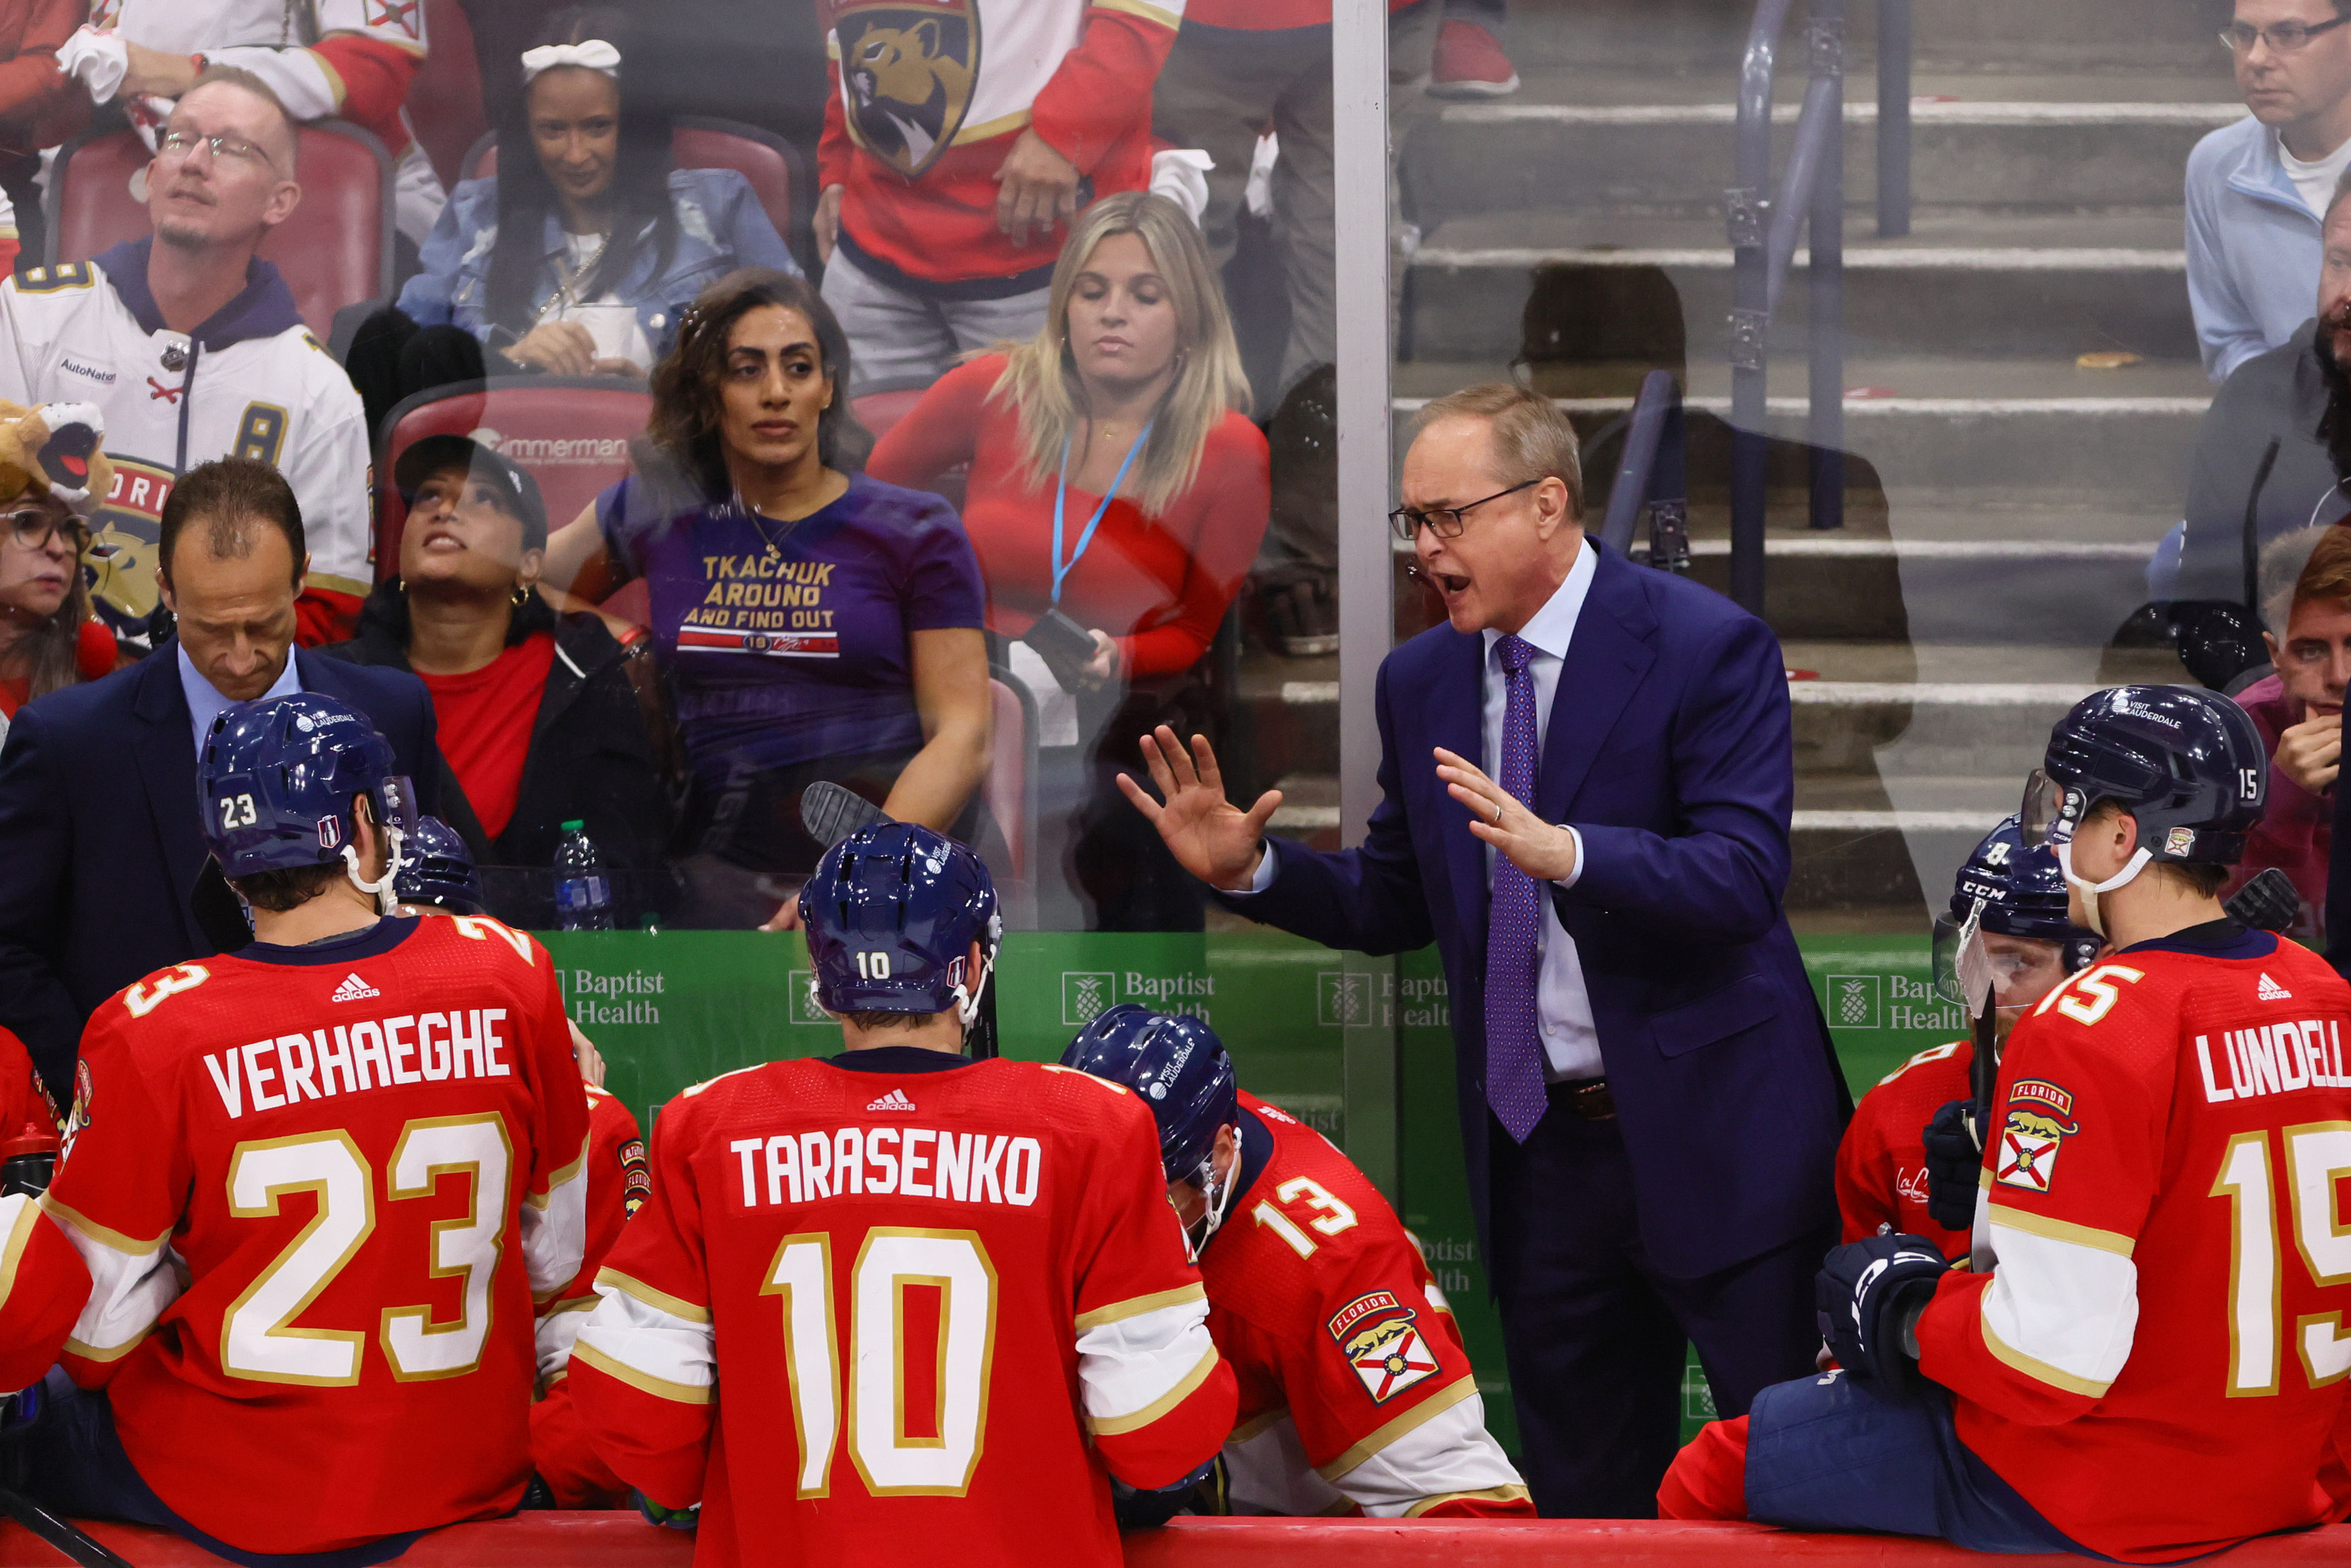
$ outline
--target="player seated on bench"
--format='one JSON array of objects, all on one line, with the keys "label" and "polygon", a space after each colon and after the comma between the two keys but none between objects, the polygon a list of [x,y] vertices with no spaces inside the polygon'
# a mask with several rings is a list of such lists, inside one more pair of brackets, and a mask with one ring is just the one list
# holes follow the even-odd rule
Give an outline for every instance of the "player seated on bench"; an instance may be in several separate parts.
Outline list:
[{"label": "player seated on bench", "polygon": [[389,745],[354,707],[324,695],[298,694],[230,706],[204,745],[197,790],[208,848],[253,916],[252,944],[157,972],[100,1005],[85,1030],[65,1156],[45,1203],[95,1281],[49,1386],[46,1427],[29,1436],[30,1492],[58,1512],[159,1525],[241,1563],[315,1562],[350,1568],[394,1557],[426,1529],[512,1511],[530,1478],[528,1406],[535,1364],[532,1301],[573,1279],[580,1260],[587,1115],[555,969],[536,941],[487,918],[423,920],[388,914],[413,808]]},{"label": "player seated on bench", "polygon": [[[1967,1254],[1980,1157],[1972,1136],[1960,1127],[1959,1205],[1937,1218],[1930,1189],[1927,1124],[1948,1105],[1963,1110],[1971,1094],[1972,1040],[1963,1038],[1918,1052],[1862,1096],[1838,1150],[1836,1185],[1844,1242],[1898,1232],[1929,1239],[1948,1260]],[[1980,902],[1982,939],[1995,977],[1995,1043],[2003,1044],[2018,1020],[2065,979],[2085,967],[2104,946],[2100,936],[2071,922],[2064,873],[2048,846],[2027,847],[2012,815],[1979,842],[1958,874],[1948,917],[1935,923],[1936,980],[1949,1000],[1960,1001],[1955,970],[1957,943]]]},{"label": "player seated on bench", "polygon": [[1658,1494],[1661,1514],[1682,1519],[1749,1517],[1791,1527],[1936,1535],[1984,1552],[2072,1552],[2134,1563],[2179,1562],[2339,1513],[2344,1474],[2333,1448],[2351,1367],[2351,1238],[2339,1179],[2351,1166],[2351,1078],[2341,1052],[2351,990],[2315,954],[2227,916],[2216,895],[2262,809],[2269,758],[2250,715],[2219,694],[2184,687],[2129,686],[2092,694],[2057,725],[2022,817],[2029,842],[2042,823],[2070,885],[2072,917],[2112,943],[2112,954],[2062,984],[2016,1026],[2000,1066],[1970,1270],[1955,1270],[1921,1237],[1879,1236],[1833,1250],[1818,1281],[1822,1326],[1842,1370],[1765,1388],[1745,1418],[1711,1424],[1678,1457]]},{"label": "player seated on bench", "polygon": [[[1520,1477],[1484,1427],[1482,1400],[1456,1323],[1418,1247],[1378,1191],[1328,1140],[1272,1105],[1239,1090],[1225,1047],[1206,1022],[1124,1003],[1089,1022],[1061,1061],[1134,1092],[1155,1116],[1167,1198],[1183,1220],[1208,1291],[1210,1332],[1241,1383],[1238,1421],[1221,1453],[1220,1479],[1187,1502],[1198,1511],[1311,1516],[1350,1512],[1376,1517],[1531,1517],[1535,1511]],[[1122,1519],[1142,1522],[1147,1500],[1123,1500]]]},{"label": "player seated on bench", "polygon": [[665,1520],[700,1505],[700,1563],[952,1562],[961,1568],[1121,1564],[1109,1476],[1146,1490],[1196,1486],[1232,1425],[1236,1385],[1209,1333],[1201,1281],[1165,1203],[1155,1125],[1137,1097],[1077,1071],[964,1054],[1002,928],[987,870],[969,850],[923,826],[892,822],[862,829],[826,852],[799,898],[818,1003],[841,1020],[841,1054],[748,1067],[684,1091],[659,1118],[653,1197],[623,1233],[597,1284],[602,1299],[572,1348],[570,1395],[601,1454]]}]

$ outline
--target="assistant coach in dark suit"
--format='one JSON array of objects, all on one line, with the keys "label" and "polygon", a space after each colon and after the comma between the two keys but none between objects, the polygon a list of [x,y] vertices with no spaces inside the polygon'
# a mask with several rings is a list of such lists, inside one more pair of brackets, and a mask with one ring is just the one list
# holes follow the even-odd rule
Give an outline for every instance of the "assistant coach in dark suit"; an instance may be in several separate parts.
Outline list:
[{"label": "assistant coach in dark suit", "polygon": [[239,945],[244,915],[208,862],[200,837],[196,736],[229,704],[300,689],[341,697],[371,717],[430,811],[441,770],[429,695],[413,674],[361,667],[293,648],[295,605],[308,558],[296,497],[275,468],[235,457],[198,466],[179,480],[162,514],[157,571],[163,600],[178,615],[178,635],[136,664],[98,682],[56,692],[20,709],[0,752],[0,1024],[20,1036],[60,1107],[69,1104],[79,1038],[88,1016],[113,992],[155,970]]},{"label": "assistant coach in dark suit", "polygon": [[1508,1353],[1531,1490],[1548,1516],[1646,1517],[1677,1443],[1683,1336],[1697,1345],[1722,1415],[1740,1414],[1762,1385],[1809,1372],[1817,1345],[1812,1281],[1835,1230],[1832,1162],[1849,1103],[1782,906],[1792,785],[1791,716],[1779,646],[1766,625],[1711,591],[1607,554],[1583,537],[1575,434],[1545,398],[1490,385],[1430,404],[1404,466],[1402,521],[1450,620],[1395,651],[1381,665],[1376,695],[1383,796],[1362,848],[1332,855],[1261,839],[1278,791],[1244,813],[1225,800],[1207,742],[1159,730],[1144,750],[1165,805],[1126,780],[1180,861],[1249,916],[1336,947],[1382,955],[1437,942],[1451,989],[1464,1144]]}]

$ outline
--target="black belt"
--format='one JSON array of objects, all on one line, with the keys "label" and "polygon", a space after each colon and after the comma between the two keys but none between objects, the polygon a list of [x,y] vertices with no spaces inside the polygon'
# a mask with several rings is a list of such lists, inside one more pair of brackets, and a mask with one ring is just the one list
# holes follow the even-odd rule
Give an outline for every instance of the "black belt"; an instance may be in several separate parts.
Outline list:
[{"label": "black belt", "polygon": [[1604,1077],[1555,1082],[1546,1087],[1550,1104],[1560,1105],[1587,1121],[1603,1122],[1615,1119],[1616,1112],[1612,1092]]}]

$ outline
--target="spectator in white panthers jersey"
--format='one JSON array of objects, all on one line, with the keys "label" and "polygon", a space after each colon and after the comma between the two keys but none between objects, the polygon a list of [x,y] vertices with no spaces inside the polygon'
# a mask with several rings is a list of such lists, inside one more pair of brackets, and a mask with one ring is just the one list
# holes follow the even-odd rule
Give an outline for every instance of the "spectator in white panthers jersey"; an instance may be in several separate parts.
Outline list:
[{"label": "spectator in white panthers jersey", "polygon": [[241,69],[214,66],[174,107],[146,178],[152,235],[114,246],[89,262],[34,268],[0,285],[0,397],[21,403],[90,402],[101,409],[115,479],[94,517],[84,562],[96,608],[120,635],[138,643],[157,603],[154,553],[162,507],[179,476],[223,455],[252,457],[280,469],[297,494],[312,555],[298,612],[298,641],[309,647],[350,636],[370,575],[369,445],[360,400],[331,356],[303,326],[291,292],[272,264],[256,259],[256,246],[298,204],[294,121],[266,83]]}]

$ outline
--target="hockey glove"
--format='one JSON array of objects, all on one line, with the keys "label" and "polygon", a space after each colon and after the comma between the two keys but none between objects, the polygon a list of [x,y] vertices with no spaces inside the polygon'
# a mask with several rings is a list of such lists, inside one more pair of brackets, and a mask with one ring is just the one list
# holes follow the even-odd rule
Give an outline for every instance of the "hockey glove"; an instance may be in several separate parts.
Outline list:
[{"label": "hockey glove", "polygon": [[1930,1240],[1900,1233],[1845,1244],[1830,1250],[1816,1279],[1816,1306],[1821,1333],[1840,1364],[1856,1377],[1874,1379],[1891,1392],[1907,1392],[1917,1380],[1916,1352],[1905,1346],[1906,1333],[1917,1312],[1922,1310],[1949,1265]]},{"label": "hockey glove", "polygon": [[1922,1133],[1928,1184],[1928,1209],[1930,1218],[1938,1226],[1964,1234],[1971,1230],[1979,1192],[1982,1153],[1969,1117],[1972,1102],[1963,1099],[1949,1102],[1937,1111]]},{"label": "hockey glove", "polygon": [[1213,1477],[1217,1460],[1213,1457],[1194,1471],[1163,1489],[1138,1490],[1113,1476],[1112,1479],[1115,1519],[1121,1530],[1156,1529],[1193,1504],[1196,1489]]},{"label": "hockey glove", "polygon": [[655,1501],[639,1490],[634,1495],[639,1512],[651,1523],[664,1528],[691,1531],[697,1528],[701,1502],[696,1502],[684,1509],[670,1509]]}]

